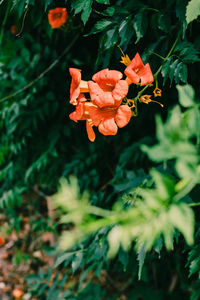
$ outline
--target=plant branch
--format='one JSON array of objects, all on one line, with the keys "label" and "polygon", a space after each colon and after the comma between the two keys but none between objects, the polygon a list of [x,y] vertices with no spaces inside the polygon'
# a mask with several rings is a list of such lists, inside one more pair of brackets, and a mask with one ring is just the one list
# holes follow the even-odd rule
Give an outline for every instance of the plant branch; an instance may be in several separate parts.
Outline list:
[{"label": "plant branch", "polygon": [[79,35],[76,35],[72,41],[64,50],[58,58],[47,68],[38,76],[32,81],[22,88],[11,94],[1,99],[0,98],[0,103],[5,101],[9,100],[9,99],[14,97],[26,90],[32,86],[43,77],[51,70],[55,67],[55,66],[63,57],[72,47],[76,41],[78,39]]}]

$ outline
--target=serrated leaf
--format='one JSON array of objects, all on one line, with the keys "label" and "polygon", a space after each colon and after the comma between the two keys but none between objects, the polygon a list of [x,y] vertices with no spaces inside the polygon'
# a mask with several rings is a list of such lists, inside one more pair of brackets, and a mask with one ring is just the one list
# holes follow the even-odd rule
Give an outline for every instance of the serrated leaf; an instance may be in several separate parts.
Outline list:
[{"label": "serrated leaf", "polygon": [[138,280],[141,280],[142,269],[143,267],[147,251],[146,253],[146,249],[144,243],[142,246],[140,246],[137,252],[137,259],[139,263],[138,278]]},{"label": "serrated leaf", "polygon": [[75,257],[72,262],[72,271],[74,275],[75,272],[80,266],[82,262],[83,257],[83,253],[79,252],[81,253],[77,253],[75,256]]},{"label": "serrated leaf", "polygon": [[69,263],[72,258],[74,254],[75,253],[66,253],[62,255],[57,258],[53,267],[56,268],[61,264],[66,261],[69,261]]},{"label": "serrated leaf", "polygon": [[172,59],[171,57],[169,58],[163,63],[161,73],[164,79],[163,84],[165,85],[166,80],[168,79],[170,66]]},{"label": "serrated leaf", "polygon": [[173,225],[183,234],[188,245],[192,245],[194,240],[194,215],[192,210],[187,204],[183,203],[182,203],[178,205],[172,205],[170,208],[169,217]]},{"label": "serrated leaf", "polygon": [[180,104],[184,107],[190,107],[194,105],[195,103],[194,98],[195,94],[194,90],[191,85],[187,84],[189,85],[182,85],[184,86],[177,85],[176,87],[178,91],[179,96],[179,100]]},{"label": "serrated leaf", "polygon": [[181,62],[181,66],[180,71],[178,75],[180,79],[183,83],[187,83],[188,72],[187,65],[182,63]]},{"label": "serrated leaf", "polygon": [[91,31],[92,32],[90,32],[84,36],[87,36],[98,33],[104,30],[110,26],[112,23],[113,25],[113,22],[107,19],[104,19],[100,20],[96,23]]},{"label": "serrated leaf", "polygon": [[169,72],[169,76],[168,74],[170,81],[171,84],[174,78],[175,72],[175,71],[179,63],[179,60],[177,59],[170,65]]},{"label": "serrated leaf", "polygon": [[92,6],[93,0],[77,0],[72,2],[72,9],[74,9],[74,13],[77,14],[81,12],[82,10],[81,19],[82,20],[84,24],[88,21],[90,14],[92,10]]},{"label": "serrated leaf", "polygon": [[197,19],[197,18],[200,14],[200,0],[191,0],[188,4],[186,8],[186,18],[187,24],[188,24],[194,20]]}]

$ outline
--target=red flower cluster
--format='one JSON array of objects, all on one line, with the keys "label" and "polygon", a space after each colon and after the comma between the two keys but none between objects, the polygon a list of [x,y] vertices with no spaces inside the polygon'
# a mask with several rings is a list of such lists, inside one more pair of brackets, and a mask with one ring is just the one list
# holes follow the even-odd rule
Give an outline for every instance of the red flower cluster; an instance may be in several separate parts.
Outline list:
[{"label": "red flower cluster", "polygon": [[[122,79],[123,75],[120,71],[114,70],[104,69],[93,75],[92,80],[87,82],[81,79],[81,69],[70,68],[69,70],[72,80],[70,90],[70,103],[76,106],[76,110],[70,114],[69,118],[76,122],[80,120],[86,120],[86,128],[89,140],[93,142],[95,139],[95,134],[92,126],[97,126],[100,133],[104,135],[116,135],[119,128],[126,126],[130,121],[132,114],[131,108],[128,106],[128,102],[125,104],[122,103],[123,99],[127,96],[130,84],[134,83],[143,86],[152,83],[154,79],[149,64],[144,65],[138,53],[129,63],[124,72],[126,76],[126,80]],[[84,93],[90,93],[90,100],[85,98]]]},{"label": "red flower cluster", "polygon": [[66,9],[67,8],[56,8],[51,10],[50,10],[48,14],[48,17],[49,23],[53,29],[58,28],[59,28],[64,24],[66,23],[68,15]]}]

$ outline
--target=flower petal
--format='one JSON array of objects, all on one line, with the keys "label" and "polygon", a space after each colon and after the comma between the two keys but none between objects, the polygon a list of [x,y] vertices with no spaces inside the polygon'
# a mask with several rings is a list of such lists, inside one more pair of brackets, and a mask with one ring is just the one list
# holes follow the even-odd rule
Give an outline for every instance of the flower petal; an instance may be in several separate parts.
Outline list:
[{"label": "flower petal", "polygon": [[91,118],[94,125],[97,126],[99,125],[101,121],[104,117],[105,116],[101,113],[101,109],[95,106],[90,106],[92,107],[88,107],[88,110],[90,117]]},{"label": "flower petal", "polygon": [[118,130],[118,128],[114,120],[114,118],[108,118],[110,119],[106,119],[102,120],[102,121],[98,127],[100,133],[102,133],[104,135],[116,135]]},{"label": "flower petal", "polygon": [[115,100],[114,99],[111,92],[104,92],[97,83],[95,83],[92,81],[88,81],[88,85],[91,98],[92,102],[96,105],[100,107],[100,108],[108,106],[112,106],[115,104]]},{"label": "flower petal", "polygon": [[135,57],[133,58],[129,66],[133,69],[136,70],[142,68],[144,65],[140,56],[139,53],[136,53]]},{"label": "flower petal", "polygon": [[118,126],[119,127],[121,128],[127,125],[129,122],[131,118],[131,114],[132,115],[130,107],[127,106],[127,105],[123,105],[119,107],[115,116],[115,118],[114,118]]},{"label": "flower petal", "polygon": [[101,121],[105,119],[114,118],[116,113],[116,109],[115,108],[111,108],[103,107],[105,108],[100,108],[96,106],[92,105],[93,106],[89,106],[87,109],[89,113],[90,118],[91,118],[94,125],[97,126],[99,125]]},{"label": "flower petal", "polygon": [[94,141],[96,137],[94,131],[92,127],[88,121],[87,119],[86,122],[86,129],[88,137],[91,142],[95,142]]},{"label": "flower petal", "polygon": [[74,121],[77,122],[79,120],[81,120],[84,113],[84,103],[81,102],[77,104],[76,109],[76,110],[69,115],[69,118]]},{"label": "flower petal", "polygon": [[77,103],[76,99],[77,99],[80,93],[80,87],[79,87],[81,80],[81,70],[79,69],[73,68],[69,68],[70,76],[71,74],[72,78],[70,89],[70,103],[74,105],[78,104]]},{"label": "flower petal", "polygon": [[125,70],[124,72],[125,74],[133,83],[138,84],[140,79],[140,75],[139,77],[138,72],[142,67],[143,69],[144,65],[139,54],[140,53],[136,53],[135,57],[134,57],[129,65]]},{"label": "flower petal", "polygon": [[123,80],[120,80],[120,81],[116,83],[114,90],[112,92],[113,97],[115,100],[115,105],[118,106],[121,104],[123,98],[127,95],[128,91],[128,85],[127,81]]},{"label": "flower petal", "polygon": [[149,84],[153,82],[154,80],[153,75],[149,64],[148,62],[145,66],[138,71],[138,75],[141,79],[141,86]]},{"label": "flower petal", "polygon": [[93,75],[92,80],[98,83],[101,87],[106,89],[106,85],[110,85],[115,86],[115,85],[123,76],[124,75],[120,72],[115,70],[104,69],[100,71]]}]

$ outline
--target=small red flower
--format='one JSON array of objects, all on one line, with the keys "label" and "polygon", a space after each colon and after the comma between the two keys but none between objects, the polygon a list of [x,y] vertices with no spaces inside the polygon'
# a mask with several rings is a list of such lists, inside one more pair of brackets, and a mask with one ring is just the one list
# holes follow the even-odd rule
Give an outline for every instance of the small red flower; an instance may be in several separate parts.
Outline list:
[{"label": "small red flower", "polygon": [[16,25],[12,25],[10,29],[12,34],[13,34],[13,35],[17,33],[18,29]]},{"label": "small red flower", "polygon": [[88,81],[88,85],[92,103],[96,105],[101,108],[105,107],[114,106],[119,106],[121,103],[123,98],[127,95],[128,91],[128,85],[126,81],[127,80],[121,80],[121,79],[123,75],[121,72],[114,70],[104,69],[93,75],[92,80],[94,81]]},{"label": "small red flower", "polygon": [[153,82],[154,80],[152,72],[149,64],[144,65],[139,54],[138,52],[125,70],[124,72],[127,77],[127,81],[129,84],[133,83],[138,84],[139,82],[141,86],[149,84]]},{"label": "small red flower", "polygon": [[60,7],[53,9],[49,11],[48,16],[49,23],[53,29],[55,28],[59,28],[64,24],[66,23],[68,15],[66,9],[67,8],[58,8]]},{"label": "small red flower", "polygon": [[0,245],[4,245],[5,243],[5,242],[1,235],[0,236]]},{"label": "small red flower", "polygon": [[74,105],[78,104],[77,103],[77,99],[81,93],[89,92],[88,85],[87,81],[85,81],[81,80],[81,70],[79,69],[73,68],[69,68],[70,76],[71,74],[72,78],[70,89],[70,103]]}]

